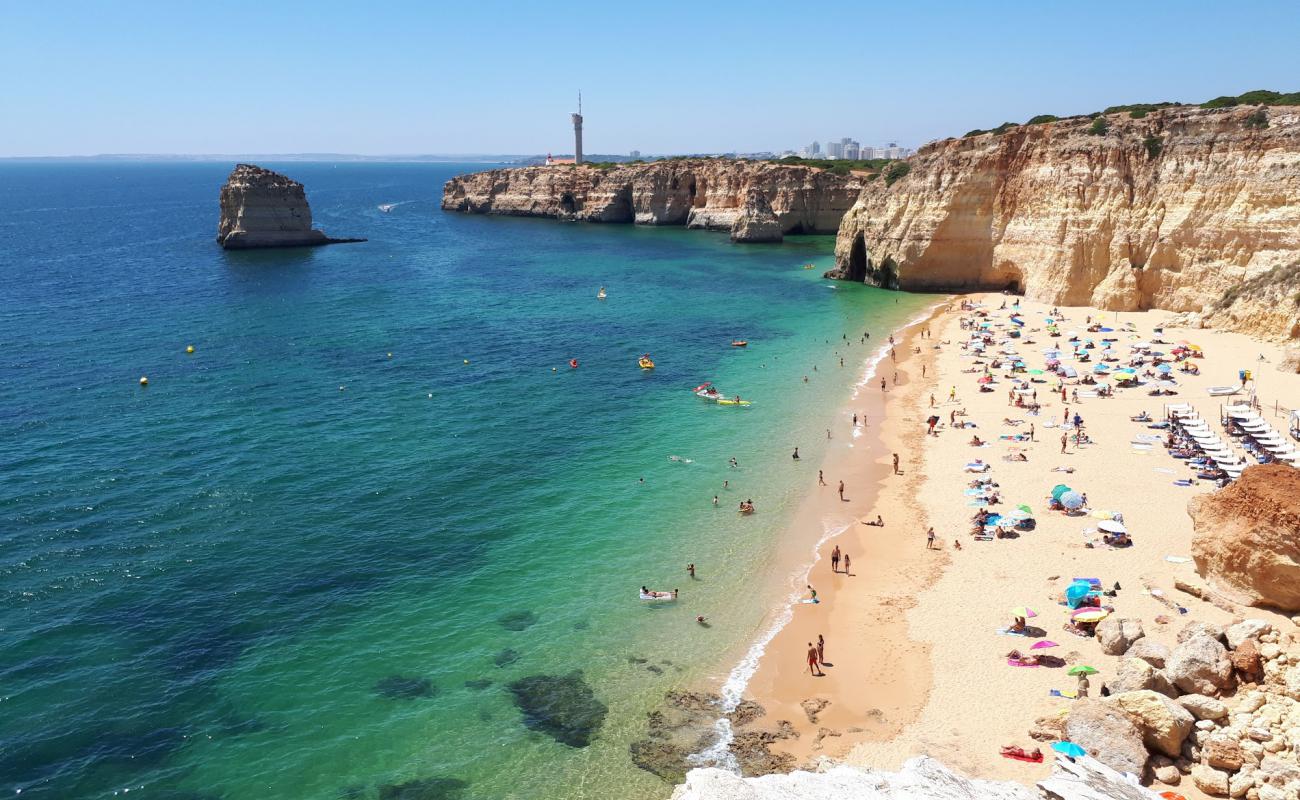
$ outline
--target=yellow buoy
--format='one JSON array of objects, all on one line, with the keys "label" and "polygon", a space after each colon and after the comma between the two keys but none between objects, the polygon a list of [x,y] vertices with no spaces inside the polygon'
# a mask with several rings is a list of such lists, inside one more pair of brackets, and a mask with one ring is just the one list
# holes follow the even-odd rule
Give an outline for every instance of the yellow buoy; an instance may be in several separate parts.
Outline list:
[{"label": "yellow buoy", "polygon": [[141,386],[148,386],[148,380],[147,376],[142,376],[139,381]]},{"label": "yellow buoy", "polygon": [[189,344],[186,348],[186,353],[189,354],[193,354],[195,350],[194,346]]}]

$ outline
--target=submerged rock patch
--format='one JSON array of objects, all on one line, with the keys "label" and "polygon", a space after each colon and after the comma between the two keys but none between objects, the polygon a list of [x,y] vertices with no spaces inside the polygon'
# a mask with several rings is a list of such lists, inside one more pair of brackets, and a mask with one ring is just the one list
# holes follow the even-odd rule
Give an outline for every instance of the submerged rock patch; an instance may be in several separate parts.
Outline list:
[{"label": "submerged rock patch", "polygon": [[511,631],[522,631],[530,627],[538,622],[538,618],[536,614],[530,610],[521,610],[508,613],[498,618],[497,622],[504,628]]},{"label": "submerged rock patch", "polygon": [[494,682],[490,679],[472,679],[464,682],[464,686],[469,689],[479,691],[489,688]]},{"label": "submerged rock patch", "polygon": [[583,678],[581,671],[575,671],[565,675],[536,675],[525,677],[508,685],[516,705],[523,714],[523,723],[529,729],[550,736],[560,743],[573,747],[587,747],[591,738],[601,727],[608,710],[607,706],[598,700],[593,691]]},{"label": "submerged rock patch", "polygon": [[372,690],[377,694],[388,699],[415,699],[432,697],[437,693],[438,689],[428,678],[398,675],[394,674],[386,677],[376,682]]},{"label": "submerged rock patch", "polygon": [[379,790],[379,800],[457,800],[463,796],[468,783],[460,779],[435,777],[433,778],[419,779],[398,784],[382,785]]},{"label": "submerged rock patch", "polygon": [[520,656],[519,652],[511,648],[507,648],[496,654],[493,658],[493,663],[498,667],[504,667],[519,660]]}]

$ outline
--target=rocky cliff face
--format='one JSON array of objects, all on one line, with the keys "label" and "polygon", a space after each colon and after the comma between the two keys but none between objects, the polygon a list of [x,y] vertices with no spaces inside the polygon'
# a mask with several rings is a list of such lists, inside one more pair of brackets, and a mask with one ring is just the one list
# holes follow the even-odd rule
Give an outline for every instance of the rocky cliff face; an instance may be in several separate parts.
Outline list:
[{"label": "rocky cliff face", "polygon": [[1300,107],[1275,106],[1261,110],[1268,124],[1261,128],[1255,107],[1221,109],[1169,108],[1133,120],[1126,112],[1105,117],[1106,133],[1095,135],[1093,119],[1078,118],[933,143],[909,160],[911,171],[888,186],[883,178],[868,182],[856,204],[845,216],[837,237],[835,277],[910,290],[1016,290],[1043,302],[1121,310],[1215,311],[1217,322],[1275,339],[1300,333],[1296,285],[1281,286],[1291,306],[1268,310],[1249,295],[1224,301],[1236,286],[1275,270],[1274,279],[1286,284],[1286,269],[1300,262]]},{"label": "rocky cliff face", "polygon": [[312,228],[312,217],[302,184],[278,173],[250,164],[238,164],[222,187],[220,201],[221,212],[217,240],[225,249],[242,249],[320,245],[333,243],[363,241],[359,239],[332,239],[323,232]]},{"label": "rocky cliff face", "polygon": [[[683,159],[617,166],[610,168],[559,166],[494,170],[456,177],[444,185],[442,209],[460,212],[542,217],[596,222],[671,225],[730,231],[740,218],[749,190],[758,190],[769,205],[781,233],[835,233],[845,212],[852,206],[863,184],[857,177],[839,176],[814,168],[757,162],[714,159]],[[763,230],[764,241],[776,240]]]}]

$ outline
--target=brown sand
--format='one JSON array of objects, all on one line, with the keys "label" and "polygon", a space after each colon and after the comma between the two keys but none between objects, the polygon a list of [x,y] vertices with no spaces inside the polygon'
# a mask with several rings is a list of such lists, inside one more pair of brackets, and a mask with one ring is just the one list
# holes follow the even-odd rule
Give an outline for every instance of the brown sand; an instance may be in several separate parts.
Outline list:
[{"label": "brown sand", "polygon": [[[1158,433],[1128,419],[1143,409],[1159,420],[1166,403],[1190,402],[1212,425],[1227,398],[1207,396],[1206,386],[1236,383],[1237,369],[1254,369],[1266,419],[1283,432],[1287,419],[1273,412],[1275,401],[1292,408],[1300,401],[1300,377],[1275,371],[1281,349],[1232,333],[1169,329],[1168,341],[1191,340],[1204,348],[1200,377],[1178,373],[1179,396],[1153,398],[1142,387],[1066,405],[1082,414],[1095,443],[1060,454],[1060,399],[1050,391],[1057,379],[1036,386],[1043,409],[1037,418],[1007,404],[1006,382],[981,395],[959,344],[966,339],[956,302],[932,321],[933,339],[910,338],[897,348],[900,386],[886,394],[886,426],[873,408],[870,421],[883,443],[829,454],[824,468],[830,486],[815,492],[796,518],[790,539],[806,542],[807,528],[853,514],[864,520],[884,516],[883,529],[857,523],[821,547],[810,577],[822,603],[796,606],[793,620],[771,643],[746,694],[768,708],[768,720],[790,720],[801,735],[781,744],[801,762],[820,754],[892,770],[913,754],[929,754],[976,777],[1035,781],[1051,767],[998,758],[999,745],[1037,746],[1025,734],[1035,717],[1066,712],[1070,700],[1049,696],[1049,690],[1075,688],[1063,669],[1010,667],[1004,654],[1032,642],[995,632],[1012,621],[1008,609],[1023,603],[1040,612],[1034,623],[1061,646],[1044,652],[1099,668],[1092,682],[1094,696],[1118,659],[1103,655],[1097,642],[1062,630],[1067,614],[1056,600],[1073,576],[1087,576],[1124,587],[1112,602],[1118,616],[1141,618],[1151,638],[1172,646],[1178,629],[1191,620],[1228,623],[1235,615],[1173,589],[1175,576],[1195,578],[1192,564],[1167,562],[1165,555],[1189,556],[1192,526],[1184,508],[1189,497],[1214,489],[1208,482],[1187,489],[1172,484],[1191,473],[1157,443],[1148,451],[1132,447],[1134,435]],[[988,462],[1004,496],[1003,511],[1027,502],[1037,514],[1038,528],[1014,539],[972,540],[964,464],[976,457]],[[1122,512],[1136,543],[1130,549],[1086,548],[1097,520],[1047,511],[1046,494],[1059,482],[1087,492],[1091,508]],[[1086,337],[1118,336],[1121,356],[1133,339],[1118,328],[1132,322],[1144,340],[1170,315],[1160,312],[1118,314],[1070,307],[1061,332],[1077,330]],[[1017,346],[1030,368],[1042,368],[1041,350],[1060,342],[1040,330],[1047,307],[1025,301],[1022,305],[1030,330]],[[827,678],[810,676],[804,653],[820,632],[827,640]],[[852,494],[873,479],[879,488],[839,507],[834,484],[844,474]],[[830,551],[837,544],[854,558],[852,575],[831,574]],[[944,425],[938,437],[924,435],[931,392]],[[965,407],[977,430],[948,430],[949,411]],[[1001,442],[998,435],[1026,431],[1035,424],[1036,443]],[[1118,330],[1112,334],[1086,334],[1084,318],[1089,315]],[[1143,590],[1156,587],[1189,612],[1183,616]],[[1243,608],[1236,616],[1260,617],[1290,627],[1283,616]],[[1025,448],[1029,462],[1003,461],[1012,446]],[[889,452],[902,454],[902,476],[890,475]],[[978,296],[999,320],[1000,295]],[[937,528],[939,550],[926,550],[925,530]],[[828,704],[811,720],[804,701]],[[968,444],[975,433],[993,445],[976,449]],[[1003,426],[1003,418],[1026,420],[1018,427]],[[1068,464],[1073,475],[1050,471]],[[959,401],[946,402],[953,385]],[[886,359],[879,373],[892,374]]]}]

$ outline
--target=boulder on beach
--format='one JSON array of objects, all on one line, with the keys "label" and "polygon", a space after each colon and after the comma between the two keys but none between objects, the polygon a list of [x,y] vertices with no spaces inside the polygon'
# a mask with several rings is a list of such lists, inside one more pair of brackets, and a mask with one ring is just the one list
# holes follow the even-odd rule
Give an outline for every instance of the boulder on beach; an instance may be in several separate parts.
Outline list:
[{"label": "boulder on beach", "polygon": [[1193,499],[1188,505],[1195,529],[1192,544],[1192,555],[1200,575],[1252,605],[1269,606],[1292,612],[1300,611],[1300,470],[1283,464],[1249,466],[1237,480],[1220,490]]},{"label": "boulder on beach", "polygon": [[1126,618],[1122,619],[1111,617],[1102,621],[1096,628],[1096,636],[1102,647],[1103,652],[1108,655],[1118,655],[1125,654],[1131,646],[1146,635],[1141,620]]},{"label": "boulder on beach", "polygon": [[1216,694],[1219,690],[1231,688],[1234,681],[1232,663],[1225,648],[1218,640],[1206,635],[1192,637],[1181,643],[1175,648],[1166,664],[1165,673],[1181,692],[1211,695]]},{"label": "boulder on beach", "polygon": [[1179,756],[1182,743],[1192,731],[1195,720],[1190,712],[1167,697],[1150,690],[1141,690],[1114,695],[1111,699],[1136,720],[1143,736],[1143,740],[1148,749],[1162,753],[1172,759]]},{"label": "boulder on beach", "polygon": [[1128,713],[1113,703],[1095,699],[1079,699],[1072,704],[1065,725],[1065,732],[1068,739],[1084,748],[1096,760],[1119,772],[1142,775],[1148,756],[1141,731]]}]

